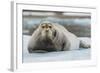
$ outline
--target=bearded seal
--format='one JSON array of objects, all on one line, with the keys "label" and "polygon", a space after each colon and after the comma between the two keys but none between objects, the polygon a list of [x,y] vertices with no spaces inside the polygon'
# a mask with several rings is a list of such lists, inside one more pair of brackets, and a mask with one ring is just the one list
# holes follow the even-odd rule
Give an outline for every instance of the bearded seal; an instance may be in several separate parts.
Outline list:
[{"label": "bearded seal", "polygon": [[77,37],[77,36],[70,32],[63,26],[57,23],[53,23],[48,21],[42,21],[38,27],[33,33],[31,39],[29,41],[28,47],[28,51],[29,53],[38,52],[46,52],[59,51],[63,51],[74,50],[79,49],[80,43],[80,41]]}]

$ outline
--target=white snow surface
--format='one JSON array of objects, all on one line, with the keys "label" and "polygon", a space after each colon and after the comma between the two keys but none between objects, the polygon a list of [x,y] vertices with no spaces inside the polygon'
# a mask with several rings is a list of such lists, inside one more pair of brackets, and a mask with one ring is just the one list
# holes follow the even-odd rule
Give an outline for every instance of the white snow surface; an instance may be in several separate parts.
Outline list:
[{"label": "white snow surface", "polygon": [[[41,53],[30,53],[32,54],[28,53],[27,45],[28,47],[28,42],[31,36],[23,35],[23,46],[22,59],[23,63],[34,62],[41,62],[56,61],[66,61],[79,60],[83,60],[90,59],[91,56],[90,52],[91,54],[91,49],[90,48],[84,49],[85,48],[81,48],[78,50],[64,51],[55,52]],[[83,40],[88,43],[90,43],[90,38],[84,37],[80,37],[79,39]]]}]

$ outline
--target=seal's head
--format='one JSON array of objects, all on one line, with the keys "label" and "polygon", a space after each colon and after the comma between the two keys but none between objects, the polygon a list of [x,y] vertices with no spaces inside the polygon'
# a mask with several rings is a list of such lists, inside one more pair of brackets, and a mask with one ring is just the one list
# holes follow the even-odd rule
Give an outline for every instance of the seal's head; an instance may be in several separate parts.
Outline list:
[{"label": "seal's head", "polygon": [[39,27],[41,32],[41,38],[44,39],[48,39],[53,40],[53,38],[54,38],[56,34],[56,30],[54,28],[52,23],[48,21],[45,21],[41,22],[41,23]]}]

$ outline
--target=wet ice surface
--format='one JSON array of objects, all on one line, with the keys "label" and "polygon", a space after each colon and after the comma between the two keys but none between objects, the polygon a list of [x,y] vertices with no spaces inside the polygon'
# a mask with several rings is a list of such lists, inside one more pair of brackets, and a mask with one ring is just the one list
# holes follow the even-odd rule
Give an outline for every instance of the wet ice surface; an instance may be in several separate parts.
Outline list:
[{"label": "wet ice surface", "polygon": [[[22,54],[23,58],[22,56],[23,60],[23,63],[30,62],[40,62],[55,61],[62,61],[77,60],[81,60],[90,59],[90,53],[91,53],[90,49],[79,48],[81,49],[79,50],[65,51],[55,52],[41,53],[30,53],[32,54],[28,53],[27,47],[28,43],[28,42],[30,38],[30,36],[28,36],[24,35],[23,38],[23,54],[22,52],[23,56]],[[88,38],[82,38],[84,37],[80,38],[80,39],[85,40],[88,40],[86,41],[90,43],[90,42]]]}]

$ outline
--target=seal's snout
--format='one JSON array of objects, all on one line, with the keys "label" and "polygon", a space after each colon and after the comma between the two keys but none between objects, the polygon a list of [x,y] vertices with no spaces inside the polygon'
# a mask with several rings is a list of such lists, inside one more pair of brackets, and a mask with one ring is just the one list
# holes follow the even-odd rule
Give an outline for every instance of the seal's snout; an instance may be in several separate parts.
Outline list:
[{"label": "seal's snout", "polygon": [[46,32],[49,32],[49,30],[46,30]]}]

